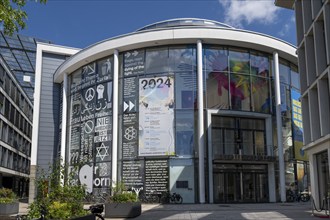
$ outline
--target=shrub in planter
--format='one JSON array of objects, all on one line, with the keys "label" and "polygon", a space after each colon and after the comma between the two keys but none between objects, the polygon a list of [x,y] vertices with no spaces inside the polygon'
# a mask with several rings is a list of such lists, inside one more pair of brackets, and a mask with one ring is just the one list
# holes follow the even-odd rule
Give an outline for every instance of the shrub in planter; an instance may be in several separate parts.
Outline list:
[{"label": "shrub in planter", "polygon": [[112,189],[113,191],[113,195],[109,197],[107,202],[105,204],[105,217],[108,218],[113,218],[117,217],[128,218],[135,217],[141,215],[141,204],[138,199],[137,195],[133,192],[129,192],[127,191],[125,185],[120,182],[116,184],[116,186]]},{"label": "shrub in planter", "polygon": [[15,193],[10,189],[4,188],[0,188],[0,216],[3,215],[8,215],[17,214],[19,211],[19,204]]},{"label": "shrub in planter", "polygon": [[[85,187],[82,185],[75,185],[71,184],[73,176],[73,173],[66,175],[67,167],[59,162],[49,168],[48,172],[43,171],[45,170],[38,171],[38,178],[36,179],[37,195],[33,203],[29,205],[28,218],[39,218],[40,214],[43,209],[45,210],[45,218],[48,219],[64,220],[77,218],[77,217],[89,215],[91,213],[83,209],[83,199],[85,195]],[[64,179],[62,178],[67,177]]]}]

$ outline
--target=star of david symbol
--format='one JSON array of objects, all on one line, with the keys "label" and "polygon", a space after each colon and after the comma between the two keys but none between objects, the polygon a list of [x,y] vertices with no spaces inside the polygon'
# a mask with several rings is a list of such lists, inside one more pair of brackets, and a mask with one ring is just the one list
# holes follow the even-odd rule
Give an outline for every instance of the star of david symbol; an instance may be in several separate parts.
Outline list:
[{"label": "star of david symbol", "polygon": [[[100,147],[96,147],[97,153],[96,157],[100,157],[102,161],[103,161],[106,156],[109,156],[108,150],[109,148],[109,146],[105,146],[103,142]],[[101,153],[104,149],[104,153],[102,155]]]}]

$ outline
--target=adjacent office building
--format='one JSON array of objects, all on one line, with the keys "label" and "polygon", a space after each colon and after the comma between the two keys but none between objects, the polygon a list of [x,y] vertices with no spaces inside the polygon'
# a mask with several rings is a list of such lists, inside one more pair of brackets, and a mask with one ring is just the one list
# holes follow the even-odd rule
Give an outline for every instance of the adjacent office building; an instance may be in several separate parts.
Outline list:
[{"label": "adjacent office building", "polygon": [[0,32],[0,187],[10,188],[21,198],[28,198],[29,181],[32,131],[33,101],[34,73],[35,69],[36,39],[19,35],[7,36]]},{"label": "adjacent office building", "polygon": [[[46,167],[50,161],[60,156],[72,167],[80,167],[75,174],[76,181],[87,185],[87,192],[98,194],[108,191],[113,182],[122,181],[130,188],[147,193],[175,192],[182,195],[184,203],[203,203],[266,202],[285,201],[285,189],[294,183],[302,189],[307,187],[307,159],[302,148],[302,130],[299,76],[297,66],[296,48],[285,42],[267,35],[236,29],[218,22],[200,19],[174,19],[149,25],[131,33],[102,41],[81,50],[55,45],[38,43],[37,50],[31,164],[31,177],[35,177],[37,166]],[[30,199],[34,197],[35,189],[31,181]]]},{"label": "adjacent office building", "polygon": [[292,1],[277,0],[276,4],[282,7],[293,9],[295,10],[296,20],[299,66],[301,86],[301,95],[303,117],[304,133],[304,150],[307,151],[310,163],[311,187],[311,192],[317,206],[321,207],[324,199],[330,196],[329,158],[330,150],[330,0],[300,0]]}]

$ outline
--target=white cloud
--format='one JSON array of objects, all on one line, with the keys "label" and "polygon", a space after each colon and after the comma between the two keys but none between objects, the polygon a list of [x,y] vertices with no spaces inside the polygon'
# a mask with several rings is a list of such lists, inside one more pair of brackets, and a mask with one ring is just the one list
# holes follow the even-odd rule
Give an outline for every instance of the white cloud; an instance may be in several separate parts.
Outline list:
[{"label": "white cloud", "polygon": [[277,13],[280,8],[274,5],[274,0],[219,0],[219,2],[223,7],[225,12],[224,15],[225,15],[224,22],[233,26],[237,27],[242,28],[244,23],[251,24],[252,22],[256,22],[264,24],[269,24],[275,22],[277,17]]},{"label": "white cloud", "polygon": [[283,37],[289,33],[290,33],[293,28],[295,28],[295,17],[296,16],[292,15],[281,29],[278,33],[279,36],[282,37]]}]

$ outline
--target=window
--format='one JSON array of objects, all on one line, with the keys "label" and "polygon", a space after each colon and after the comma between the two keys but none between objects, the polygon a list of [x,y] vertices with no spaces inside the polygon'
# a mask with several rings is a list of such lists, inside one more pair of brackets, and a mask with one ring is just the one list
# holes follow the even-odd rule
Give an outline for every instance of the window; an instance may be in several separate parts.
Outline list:
[{"label": "window", "polygon": [[234,73],[243,73],[248,74],[250,73],[249,54],[247,51],[235,49],[231,49],[229,52],[229,57],[230,71]]},{"label": "window", "polygon": [[157,48],[147,49],[146,52],[146,59],[145,63],[146,73],[168,73],[169,71],[169,64],[168,66],[169,60],[169,52],[167,47],[165,48]]},{"label": "window", "polygon": [[251,103],[250,98],[250,77],[245,75],[239,74],[231,74],[230,83],[231,84],[230,91],[231,103],[232,109],[237,110],[250,111],[250,107]]}]

